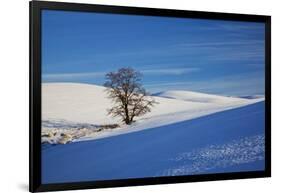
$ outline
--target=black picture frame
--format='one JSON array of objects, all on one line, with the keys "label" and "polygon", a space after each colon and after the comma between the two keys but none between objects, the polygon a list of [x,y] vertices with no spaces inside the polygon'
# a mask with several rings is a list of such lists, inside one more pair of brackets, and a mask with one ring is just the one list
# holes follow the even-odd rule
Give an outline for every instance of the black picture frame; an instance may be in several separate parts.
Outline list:
[{"label": "black picture frame", "polygon": [[[271,17],[263,15],[234,14],[230,13],[218,13],[212,12],[190,11],[163,9],[132,7],[100,5],[69,3],[38,1],[31,1],[30,4],[30,102],[30,138],[29,142],[30,152],[30,157],[29,192],[35,192],[69,190],[96,188],[131,186],[159,184],[176,183],[191,182],[221,180],[269,177],[271,176]],[[41,9],[56,10],[66,10],[88,12],[113,13],[139,15],[187,18],[196,18],[220,20],[263,22],[265,23],[265,99],[265,171],[256,171],[229,173],[210,174],[183,176],[151,177],[147,178],[98,181],[69,183],[45,184],[41,184]]]}]

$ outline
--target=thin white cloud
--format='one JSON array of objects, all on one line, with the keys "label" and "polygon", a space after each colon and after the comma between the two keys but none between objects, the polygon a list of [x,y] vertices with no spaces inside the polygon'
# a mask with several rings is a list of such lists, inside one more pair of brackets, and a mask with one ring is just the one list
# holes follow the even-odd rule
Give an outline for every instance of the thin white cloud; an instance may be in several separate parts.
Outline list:
[{"label": "thin white cloud", "polygon": [[227,32],[232,32],[249,31],[249,32],[256,31],[262,31],[264,28],[265,27],[264,24],[260,23],[259,25],[252,23],[253,24],[252,26],[250,22],[247,26],[243,21],[243,23],[237,22],[228,22],[226,23],[214,24],[210,26],[198,26],[196,29],[206,32],[207,31],[221,31],[223,30]]},{"label": "thin white cloud", "polygon": [[265,90],[265,84],[264,77],[261,72],[255,72],[253,73],[246,73],[238,75],[232,75],[205,80],[197,81],[189,81],[169,82],[165,82],[153,83],[144,85],[151,93],[158,92],[166,90],[186,90],[209,93],[213,94],[232,95],[247,95],[260,94],[264,94]]},{"label": "thin white cloud", "polygon": [[194,47],[202,47],[219,46],[237,46],[237,45],[241,46],[246,45],[246,46],[257,45],[263,45],[264,43],[264,41],[262,40],[240,40],[238,41],[234,41],[214,42],[188,42],[175,45],[174,46]]},{"label": "thin white cloud", "polygon": [[262,31],[264,28],[265,27],[264,24],[256,25],[247,25],[236,23],[234,24],[233,22],[232,24],[228,23],[226,23],[222,24],[216,25],[220,28],[224,30],[233,31],[239,31],[243,30],[252,31]]},{"label": "thin white cloud", "polygon": [[[78,80],[92,78],[102,78],[109,72],[83,72],[79,73],[63,73],[47,74],[43,74],[42,79],[43,77],[43,81],[61,81]],[[196,72],[200,70],[199,68],[169,68],[165,69],[149,69],[141,70],[139,71],[145,75],[180,75],[189,73]]]},{"label": "thin white cloud", "polygon": [[75,79],[92,78],[99,78],[105,76],[105,72],[84,72],[80,73],[65,73],[47,74],[43,74],[42,79],[43,77],[43,81],[54,81],[71,80]]},{"label": "thin white cloud", "polygon": [[144,74],[159,75],[180,75],[196,72],[200,71],[200,68],[168,68],[164,69],[154,69],[142,70],[140,71]]}]

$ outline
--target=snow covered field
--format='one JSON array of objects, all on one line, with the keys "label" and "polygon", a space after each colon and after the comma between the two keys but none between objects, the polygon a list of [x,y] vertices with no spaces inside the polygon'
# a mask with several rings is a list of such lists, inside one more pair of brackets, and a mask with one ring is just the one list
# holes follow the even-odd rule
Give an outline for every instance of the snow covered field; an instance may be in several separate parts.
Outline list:
[{"label": "snow covered field", "polygon": [[[253,99],[229,97],[206,94],[187,91],[169,91],[158,93],[153,96],[157,104],[153,107],[151,112],[141,117],[136,119],[136,122],[129,126],[121,124],[119,119],[108,116],[106,109],[110,108],[112,104],[105,91],[105,87],[87,84],[67,83],[43,83],[42,90],[42,142],[51,143],[64,143],[96,139],[138,131],[157,127],[175,123],[188,120],[218,112],[227,110],[255,103],[264,100],[262,97],[256,97]],[[119,127],[107,128],[107,126],[118,124]]]},{"label": "snow covered field", "polygon": [[42,183],[76,182],[98,180],[120,179],[163,176],[186,175],[227,172],[250,171],[263,170],[264,168],[264,102],[259,102],[250,105],[207,115],[192,119],[156,127],[152,129],[147,129],[140,132],[134,132],[100,139],[84,141],[62,145],[58,145],[44,144],[42,151]]},{"label": "snow covered field", "polygon": [[[138,118],[136,122],[130,126],[122,125],[119,120],[107,116],[106,110],[111,104],[104,91],[104,87],[85,84],[61,83],[43,84],[43,89],[42,156],[42,183],[52,183],[116,179],[164,176],[187,175],[226,172],[264,170],[264,98],[259,96],[252,99],[220,96],[184,91],[170,91],[158,93],[153,96],[158,103],[151,112],[142,117]],[[117,127],[111,128],[112,124],[118,124]]]}]

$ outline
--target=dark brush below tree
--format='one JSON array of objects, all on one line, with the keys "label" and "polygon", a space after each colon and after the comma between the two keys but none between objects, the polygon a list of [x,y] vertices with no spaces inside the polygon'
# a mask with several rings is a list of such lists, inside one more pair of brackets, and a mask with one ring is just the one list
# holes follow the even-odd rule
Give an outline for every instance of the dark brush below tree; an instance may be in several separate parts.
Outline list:
[{"label": "dark brush below tree", "polygon": [[141,83],[142,74],[139,72],[131,68],[122,68],[115,72],[109,72],[106,76],[106,81],[104,85],[107,89],[108,97],[113,101],[114,105],[112,108],[108,109],[108,114],[114,117],[121,117],[123,122],[129,125],[133,122],[135,117],[141,116],[151,111],[151,107],[156,103],[153,98],[149,96],[149,95],[143,87]]}]

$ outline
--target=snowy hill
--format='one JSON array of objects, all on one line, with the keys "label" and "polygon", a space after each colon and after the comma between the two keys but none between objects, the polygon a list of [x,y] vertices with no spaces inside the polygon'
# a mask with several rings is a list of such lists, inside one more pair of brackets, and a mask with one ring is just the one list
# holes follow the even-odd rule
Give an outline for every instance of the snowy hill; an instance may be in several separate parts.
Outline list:
[{"label": "snowy hill", "polygon": [[[73,141],[94,139],[117,135],[161,126],[178,122],[192,119],[214,113],[255,103],[264,99],[250,99],[227,97],[193,92],[185,91],[170,91],[158,93],[158,96],[153,96],[157,104],[153,107],[151,112],[141,117],[137,118],[135,123],[129,126],[121,124],[119,119],[108,116],[106,110],[112,106],[111,100],[107,98],[105,87],[87,84],[69,83],[43,83],[42,90],[42,107],[43,131],[49,132],[51,130],[67,129],[68,125],[72,130],[69,137]],[[90,130],[102,125],[107,125],[110,124],[120,124],[118,128],[97,133]],[[77,132],[77,128],[84,129]],[[50,135],[48,132],[46,135]]]},{"label": "snowy hill", "polygon": [[225,111],[194,119],[132,133],[106,138],[96,140],[84,141],[62,145],[49,145],[42,150],[42,183],[76,182],[98,180],[123,179],[162,176],[171,176],[230,172],[253,171],[259,171],[264,170],[264,112],[265,105],[263,101],[255,104],[235,109]]},{"label": "snowy hill", "polygon": [[177,99],[185,101],[195,102],[204,103],[220,104],[239,103],[247,102],[249,100],[243,100],[242,96],[241,98],[240,98],[220,96],[211,94],[200,93],[196,92],[188,91],[174,90],[170,90],[172,91],[166,91],[153,94],[153,96],[157,96],[166,98]]}]

